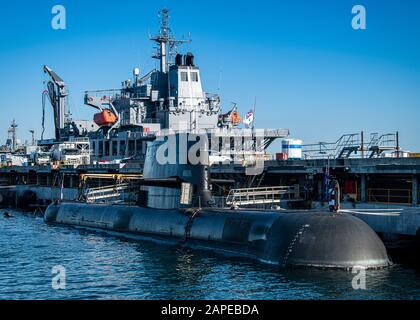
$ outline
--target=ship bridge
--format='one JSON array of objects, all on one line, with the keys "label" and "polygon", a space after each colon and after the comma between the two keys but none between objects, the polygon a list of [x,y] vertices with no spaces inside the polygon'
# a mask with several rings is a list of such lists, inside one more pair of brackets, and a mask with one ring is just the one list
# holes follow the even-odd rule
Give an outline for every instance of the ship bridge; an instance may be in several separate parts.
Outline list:
[{"label": "ship bridge", "polygon": [[207,95],[203,90],[199,68],[194,63],[194,56],[190,53],[183,56],[179,53],[176,57],[176,63],[169,68],[169,85],[170,91],[168,108],[164,120],[168,128],[175,130],[188,130],[211,129],[217,127],[218,115],[220,110],[219,105],[219,99],[214,95]]}]

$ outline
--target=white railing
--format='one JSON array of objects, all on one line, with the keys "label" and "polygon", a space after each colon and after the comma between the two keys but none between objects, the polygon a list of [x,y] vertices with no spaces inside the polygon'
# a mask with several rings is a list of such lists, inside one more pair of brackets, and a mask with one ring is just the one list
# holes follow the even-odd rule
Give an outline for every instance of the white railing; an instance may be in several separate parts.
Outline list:
[{"label": "white railing", "polygon": [[86,189],[86,191],[84,194],[87,203],[111,201],[109,199],[120,199],[122,195],[123,195],[125,191],[130,191],[134,186],[130,184],[126,183],[124,184],[120,184],[116,185],[93,188]]},{"label": "white railing", "polygon": [[275,187],[263,187],[253,188],[231,189],[226,199],[226,205],[233,206],[249,205],[268,204],[272,204],[279,203],[283,200],[302,200],[300,197],[300,191],[299,187],[281,186]]}]

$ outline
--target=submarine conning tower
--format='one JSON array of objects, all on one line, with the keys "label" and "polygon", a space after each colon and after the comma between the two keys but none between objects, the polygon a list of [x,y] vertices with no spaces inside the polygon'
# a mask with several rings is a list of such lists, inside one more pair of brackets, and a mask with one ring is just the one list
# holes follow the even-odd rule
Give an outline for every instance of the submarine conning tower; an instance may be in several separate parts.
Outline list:
[{"label": "submarine conning tower", "polygon": [[[199,133],[189,132],[183,132],[173,133],[166,135],[158,135],[154,142],[149,142],[143,171],[144,181],[154,181],[158,185],[160,180],[162,185],[153,186],[147,185],[142,186],[141,189],[139,203],[150,208],[163,209],[172,209],[195,206],[200,207],[212,207],[214,202],[212,196],[209,169],[209,161],[208,146],[209,142],[207,133],[204,131]],[[185,188],[189,189],[189,200],[184,203],[180,203],[182,189],[186,193]]]}]

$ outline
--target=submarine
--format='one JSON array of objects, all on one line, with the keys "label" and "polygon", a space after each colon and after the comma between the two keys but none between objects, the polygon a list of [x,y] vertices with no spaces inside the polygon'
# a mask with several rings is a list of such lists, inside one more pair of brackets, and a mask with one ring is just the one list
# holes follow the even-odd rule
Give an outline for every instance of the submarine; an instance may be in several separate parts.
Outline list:
[{"label": "submarine", "polygon": [[[129,238],[160,242],[177,247],[204,250],[235,257],[246,258],[283,267],[311,267],[325,269],[329,268],[349,270],[354,267],[370,269],[384,268],[392,264],[383,243],[377,235],[365,222],[354,216],[344,213],[331,213],[327,211],[297,210],[265,210],[216,207],[212,196],[212,183],[224,183],[210,179],[207,146],[208,139],[197,148],[197,140],[181,138],[182,134],[176,133],[172,137],[158,138],[148,144],[143,172],[143,178],[138,189],[138,200],[136,205],[108,204],[94,204],[82,202],[59,202],[51,204],[45,212],[45,222],[103,231]],[[184,151],[176,149],[175,156],[169,157],[170,149],[182,141],[187,141],[187,146]],[[195,154],[200,161],[190,161],[189,154]],[[171,161],[161,161],[165,157]]]}]

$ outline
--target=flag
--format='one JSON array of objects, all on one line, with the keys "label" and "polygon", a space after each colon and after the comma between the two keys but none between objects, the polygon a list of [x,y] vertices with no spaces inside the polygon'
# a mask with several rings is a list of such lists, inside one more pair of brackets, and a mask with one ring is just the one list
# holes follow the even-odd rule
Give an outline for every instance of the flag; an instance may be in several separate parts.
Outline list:
[{"label": "flag", "polygon": [[254,121],[254,115],[253,111],[249,111],[245,116],[245,117],[243,121],[244,125],[248,128],[251,127]]}]

